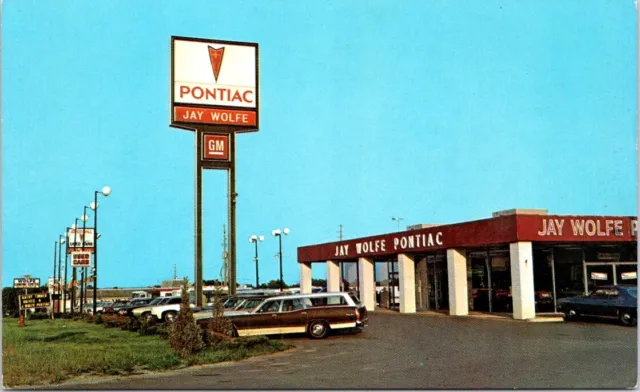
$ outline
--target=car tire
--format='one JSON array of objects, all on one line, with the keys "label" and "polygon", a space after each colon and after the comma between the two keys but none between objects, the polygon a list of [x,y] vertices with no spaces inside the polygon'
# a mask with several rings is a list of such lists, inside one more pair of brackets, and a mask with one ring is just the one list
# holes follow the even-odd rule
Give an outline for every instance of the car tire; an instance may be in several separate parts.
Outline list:
[{"label": "car tire", "polygon": [[563,317],[565,321],[573,321],[577,319],[578,318],[578,314],[576,310],[570,307],[565,310]]},{"label": "car tire", "polygon": [[169,324],[174,322],[177,316],[177,312],[175,311],[168,311],[164,313],[162,319],[163,317],[164,322],[168,323]]},{"label": "car tire", "polygon": [[308,329],[308,333],[311,338],[316,339],[321,339],[326,337],[329,331],[329,327],[326,322],[322,321],[314,321],[309,324]]},{"label": "car tire", "polygon": [[637,321],[637,317],[633,315],[631,311],[626,309],[623,309],[619,311],[619,318],[621,323],[626,326],[632,326],[636,325]]}]

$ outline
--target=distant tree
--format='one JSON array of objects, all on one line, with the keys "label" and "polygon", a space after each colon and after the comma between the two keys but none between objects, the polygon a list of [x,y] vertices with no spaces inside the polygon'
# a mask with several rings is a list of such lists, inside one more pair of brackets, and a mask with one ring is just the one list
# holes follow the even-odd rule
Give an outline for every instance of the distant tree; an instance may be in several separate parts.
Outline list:
[{"label": "distant tree", "polygon": [[177,353],[180,357],[185,358],[203,348],[203,342],[200,330],[195,321],[189,305],[189,296],[188,289],[189,285],[187,277],[185,278],[181,294],[181,302],[180,311],[175,321],[169,326],[169,344],[172,350]]},{"label": "distant tree", "polygon": [[[261,288],[274,289],[279,289],[280,287],[280,281],[278,280],[272,280],[267,283],[262,285],[261,284]],[[283,282],[283,287],[286,288],[288,287],[286,283],[287,282]]]},{"label": "distant tree", "polygon": [[327,287],[327,283],[326,279],[312,279],[312,286],[320,286],[325,288]]},{"label": "distant tree", "polygon": [[18,297],[19,293],[18,290],[22,290],[10,287],[6,287],[2,289],[2,309],[3,315],[7,315],[13,317],[17,317],[19,312],[19,308]]}]

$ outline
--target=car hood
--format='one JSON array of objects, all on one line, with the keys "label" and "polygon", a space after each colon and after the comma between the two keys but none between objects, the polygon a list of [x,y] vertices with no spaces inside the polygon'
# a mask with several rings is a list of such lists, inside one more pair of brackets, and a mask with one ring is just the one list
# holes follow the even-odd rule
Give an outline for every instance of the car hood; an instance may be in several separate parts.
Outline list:
[{"label": "car hood", "polygon": [[147,306],[143,307],[136,308],[133,310],[133,314],[140,314],[146,311],[150,311],[153,307],[154,306]]}]

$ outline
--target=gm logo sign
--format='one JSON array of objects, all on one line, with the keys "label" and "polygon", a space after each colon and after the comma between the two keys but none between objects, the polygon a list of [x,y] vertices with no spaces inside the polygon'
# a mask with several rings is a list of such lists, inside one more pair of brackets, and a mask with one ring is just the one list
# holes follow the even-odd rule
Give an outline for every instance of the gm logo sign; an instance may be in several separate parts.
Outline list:
[{"label": "gm logo sign", "polygon": [[229,135],[207,134],[203,134],[203,159],[208,160],[222,160],[229,161]]}]

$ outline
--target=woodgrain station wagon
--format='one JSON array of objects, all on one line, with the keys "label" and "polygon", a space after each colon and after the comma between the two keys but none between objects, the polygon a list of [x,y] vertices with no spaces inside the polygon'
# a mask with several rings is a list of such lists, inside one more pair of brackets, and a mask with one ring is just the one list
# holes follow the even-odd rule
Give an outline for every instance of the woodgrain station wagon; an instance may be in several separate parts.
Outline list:
[{"label": "woodgrain station wagon", "polygon": [[[301,333],[306,333],[312,338],[324,338],[331,330],[344,329],[351,329],[355,331],[360,331],[368,325],[368,317],[366,309],[353,294],[342,292],[332,293],[302,294],[273,297],[267,299],[248,313],[229,316],[234,328],[234,333],[241,336]],[[208,320],[202,319],[197,321],[201,326],[205,327]]]}]

